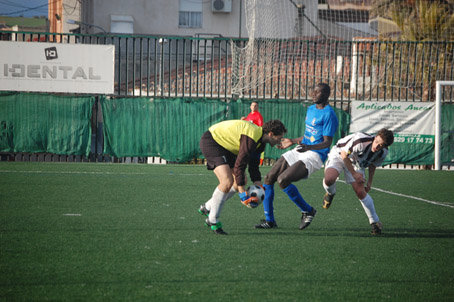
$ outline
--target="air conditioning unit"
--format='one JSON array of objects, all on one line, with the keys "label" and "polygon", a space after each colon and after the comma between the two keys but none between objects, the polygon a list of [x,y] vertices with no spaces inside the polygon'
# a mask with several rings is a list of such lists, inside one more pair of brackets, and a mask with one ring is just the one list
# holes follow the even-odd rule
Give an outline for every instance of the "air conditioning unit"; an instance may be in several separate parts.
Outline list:
[{"label": "air conditioning unit", "polygon": [[232,9],[232,0],[212,0],[212,12],[217,13],[230,13]]}]

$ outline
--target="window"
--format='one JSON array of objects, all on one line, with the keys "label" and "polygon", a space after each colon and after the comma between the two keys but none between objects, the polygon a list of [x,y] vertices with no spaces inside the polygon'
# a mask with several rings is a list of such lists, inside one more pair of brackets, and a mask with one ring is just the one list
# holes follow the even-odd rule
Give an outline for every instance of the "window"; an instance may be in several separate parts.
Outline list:
[{"label": "window", "polygon": [[200,12],[188,12],[180,11],[179,14],[179,26],[181,27],[196,28],[201,28],[202,26],[202,13]]},{"label": "window", "polygon": [[179,27],[194,28],[202,28],[202,15],[203,7],[202,9],[203,0],[180,0],[179,15]]},{"label": "window", "polygon": [[133,28],[134,22],[134,20],[132,16],[124,15],[111,15],[111,28],[110,32],[112,33],[116,33],[133,34],[134,32]]}]

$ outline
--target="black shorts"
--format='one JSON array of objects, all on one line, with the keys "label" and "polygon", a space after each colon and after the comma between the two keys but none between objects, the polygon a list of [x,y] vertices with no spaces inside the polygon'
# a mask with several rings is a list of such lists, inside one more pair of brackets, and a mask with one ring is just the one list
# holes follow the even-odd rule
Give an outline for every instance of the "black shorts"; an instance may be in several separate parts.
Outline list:
[{"label": "black shorts", "polygon": [[228,164],[230,168],[233,168],[236,160],[236,155],[227,150],[220,145],[213,139],[212,134],[207,130],[202,136],[200,143],[200,148],[204,156],[207,161],[207,170],[213,170],[217,167],[221,165]]}]

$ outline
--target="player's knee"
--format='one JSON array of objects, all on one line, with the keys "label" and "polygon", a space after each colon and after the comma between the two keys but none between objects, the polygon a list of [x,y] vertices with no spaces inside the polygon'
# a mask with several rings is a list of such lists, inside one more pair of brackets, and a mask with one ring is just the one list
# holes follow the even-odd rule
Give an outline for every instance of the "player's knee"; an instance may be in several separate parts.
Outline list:
[{"label": "player's knee", "polygon": [[226,178],[222,180],[219,185],[219,189],[224,192],[228,192],[234,184],[233,177],[232,179],[228,178]]},{"label": "player's knee", "polygon": [[328,178],[325,177],[323,181],[324,181],[325,185],[330,186],[331,186],[335,183],[336,179]]},{"label": "player's knee", "polygon": [[291,180],[290,182],[286,177],[280,176],[279,176],[277,180],[278,183],[280,188],[283,189],[287,187],[287,186],[291,184]]},{"label": "player's knee", "polygon": [[360,188],[354,190],[356,195],[357,195],[357,197],[361,200],[365,198],[367,194],[365,190],[366,189],[358,189]]},{"label": "player's knee", "polygon": [[268,185],[272,185],[276,182],[275,181],[269,174],[267,174],[264,179],[264,184]]}]

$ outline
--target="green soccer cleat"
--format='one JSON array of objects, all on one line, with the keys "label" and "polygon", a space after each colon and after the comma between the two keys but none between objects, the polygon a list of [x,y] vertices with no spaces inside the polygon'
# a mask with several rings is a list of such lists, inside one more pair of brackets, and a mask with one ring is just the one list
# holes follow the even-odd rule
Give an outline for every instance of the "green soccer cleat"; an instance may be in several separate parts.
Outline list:
[{"label": "green soccer cleat", "polygon": [[210,211],[206,209],[205,204],[201,204],[198,210],[198,211],[200,214],[208,217],[210,212]]},{"label": "green soccer cleat", "polygon": [[208,217],[205,222],[206,225],[211,228],[211,229],[215,234],[222,235],[227,235],[227,233],[222,229],[222,225],[221,222],[214,223],[209,222]]}]

